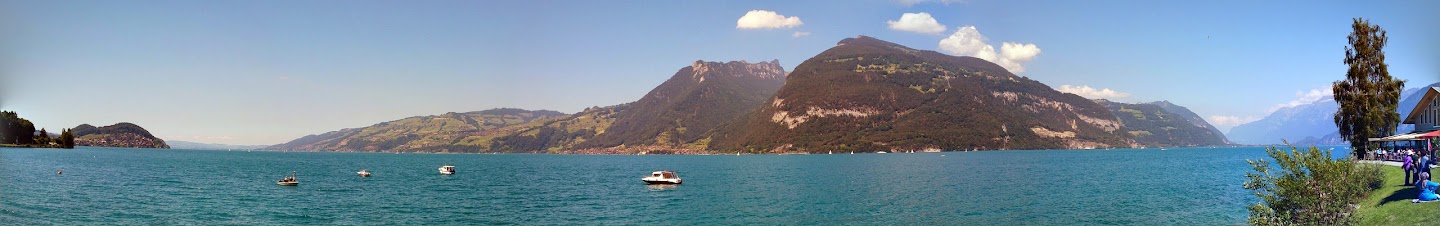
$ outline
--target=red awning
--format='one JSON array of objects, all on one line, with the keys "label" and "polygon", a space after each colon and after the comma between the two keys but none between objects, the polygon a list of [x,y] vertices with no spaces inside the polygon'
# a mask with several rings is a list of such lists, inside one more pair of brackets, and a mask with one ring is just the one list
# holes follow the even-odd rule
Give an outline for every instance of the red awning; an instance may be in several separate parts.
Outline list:
[{"label": "red awning", "polygon": [[1427,138],[1440,137],[1440,130],[1436,130],[1438,131],[1434,131],[1422,134],[1416,137],[1419,138]]}]

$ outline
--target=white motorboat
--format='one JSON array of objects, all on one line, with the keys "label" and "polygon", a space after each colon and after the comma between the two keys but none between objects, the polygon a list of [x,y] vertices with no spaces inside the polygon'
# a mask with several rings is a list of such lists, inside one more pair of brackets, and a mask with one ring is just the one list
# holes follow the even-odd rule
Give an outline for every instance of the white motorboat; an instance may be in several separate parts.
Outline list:
[{"label": "white motorboat", "polygon": [[292,171],[292,175],[284,178],[281,180],[277,181],[277,185],[286,186],[298,186],[299,183],[295,176],[295,172]]},{"label": "white motorboat", "polygon": [[642,180],[648,184],[680,184],[684,181],[671,171],[655,171],[649,176],[641,178]]},{"label": "white motorboat", "polygon": [[455,173],[455,167],[450,165],[445,165],[439,168],[438,169],[439,173],[445,175],[450,175]]},{"label": "white motorboat", "polygon": [[362,169],[356,173],[361,177],[370,177],[371,175],[371,173],[367,171]]}]

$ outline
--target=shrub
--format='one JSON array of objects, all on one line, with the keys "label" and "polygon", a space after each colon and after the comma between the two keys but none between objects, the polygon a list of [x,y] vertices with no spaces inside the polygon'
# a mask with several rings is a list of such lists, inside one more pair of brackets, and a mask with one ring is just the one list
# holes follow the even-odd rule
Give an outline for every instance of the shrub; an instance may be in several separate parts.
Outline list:
[{"label": "shrub", "polygon": [[1350,216],[1365,196],[1383,184],[1383,173],[1378,166],[1370,164],[1359,164],[1348,158],[1338,160],[1331,157],[1330,152],[1322,152],[1319,148],[1311,147],[1304,151],[1287,143],[1288,151],[1273,146],[1265,148],[1267,153],[1274,161],[1278,168],[1271,167],[1270,162],[1265,160],[1246,160],[1255,170],[1246,174],[1248,181],[1244,184],[1245,188],[1252,190],[1262,201],[1250,207],[1249,223],[1253,225],[1347,225],[1355,223]]}]

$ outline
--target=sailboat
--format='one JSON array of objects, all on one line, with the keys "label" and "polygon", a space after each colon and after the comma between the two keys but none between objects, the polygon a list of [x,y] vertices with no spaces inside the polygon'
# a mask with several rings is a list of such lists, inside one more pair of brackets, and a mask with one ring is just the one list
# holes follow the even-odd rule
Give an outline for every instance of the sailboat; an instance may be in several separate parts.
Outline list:
[{"label": "sailboat", "polygon": [[284,186],[298,186],[299,183],[295,176],[295,172],[293,171],[292,170],[292,175],[284,178],[281,180],[277,181],[277,185]]}]

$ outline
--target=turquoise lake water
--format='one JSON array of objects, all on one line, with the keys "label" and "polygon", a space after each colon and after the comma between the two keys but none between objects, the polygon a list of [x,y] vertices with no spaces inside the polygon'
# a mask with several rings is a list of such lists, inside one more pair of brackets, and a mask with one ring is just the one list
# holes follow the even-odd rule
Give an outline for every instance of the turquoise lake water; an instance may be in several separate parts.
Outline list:
[{"label": "turquoise lake water", "polygon": [[[329,153],[246,152],[97,148],[82,147],[77,149],[0,149],[0,223],[20,225],[126,224],[131,225],[299,224],[424,225],[585,224],[773,225],[812,224],[826,225],[921,224],[1011,225],[1016,224],[1230,225],[1244,224],[1247,206],[1259,201],[1242,187],[1244,173],[1251,169],[1244,160],[1265,158],[1263,148],[1211,148],[959,152],[900,154],[645,156]],[[647,186],[638,179],[655,170],[675,170],[686,182],[677,186]],[[282,188],[273,182],[295,170],[302,185]],[[458,167],[455,175],[439,175],[435,169],[446,163]],[[367,179],[354,173],[363,168],[374,174]]]}]

